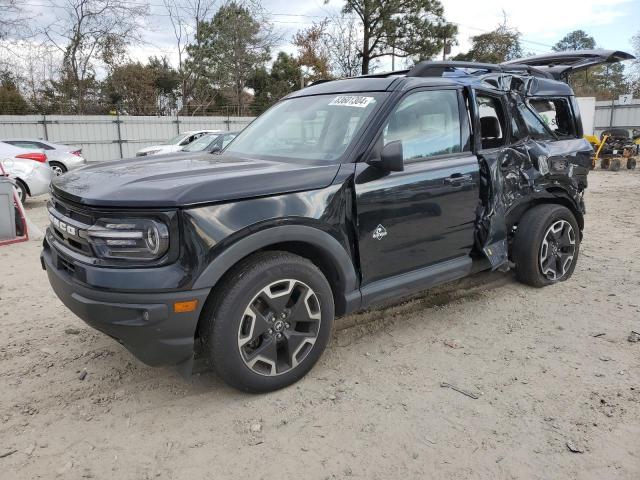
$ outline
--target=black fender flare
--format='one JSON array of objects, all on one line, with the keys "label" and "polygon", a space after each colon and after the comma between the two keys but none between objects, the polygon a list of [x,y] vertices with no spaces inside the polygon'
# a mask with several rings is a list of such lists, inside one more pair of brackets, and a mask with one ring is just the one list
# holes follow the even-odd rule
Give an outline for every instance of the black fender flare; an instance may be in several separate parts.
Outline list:
[{"label": "black fender flare", "polygon": [[224,274],[242,259],[255,252],[270,246],[285,242],[298,242],[310,244],[322,251],[325,256],[330,259],[340,278],[341,284],[338,293],[344,298],[338,299],[337,304],[343,303],[345,313],[355,310],[360,306],[361,297],[358,282],[358,278],[352,259],[340,242],[328,233],[317,228],[301,225],[282,225],[268,228],[251,234],[234,243],[218,255],[204,270],[193,284],[192,289],[210,288],[214,287]]}]

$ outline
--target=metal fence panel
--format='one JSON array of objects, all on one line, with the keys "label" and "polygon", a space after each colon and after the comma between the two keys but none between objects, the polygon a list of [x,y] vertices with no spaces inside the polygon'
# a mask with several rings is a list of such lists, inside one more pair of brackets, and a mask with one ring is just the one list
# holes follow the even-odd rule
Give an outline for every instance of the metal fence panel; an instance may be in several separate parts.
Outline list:
[{"label": "metal fence panel", "polygon": [[621,105],[616,99],[613,103],[610,101],[600,101],[596,102],[595,122],[595,134],[600,135],[603,131],[612,127],[625,129],[632,133],[632,130],[640,130],[640,100],[632,100],[631,104]]},{"label": "metal fence panel", "polygon": [[53,142],[81,147],[84,155],[89,161],[103,161],[134,156],[137,151],[143,147],[165,142],[180,132],[201,129],[231,131],[240,130],[250,123],[255,117],[169,117],[147,116],[122,116],[114,115],[92,116],[57,115],[48,116],[40,115],[0,115],[0,138],[22,138],[45,139]]}]

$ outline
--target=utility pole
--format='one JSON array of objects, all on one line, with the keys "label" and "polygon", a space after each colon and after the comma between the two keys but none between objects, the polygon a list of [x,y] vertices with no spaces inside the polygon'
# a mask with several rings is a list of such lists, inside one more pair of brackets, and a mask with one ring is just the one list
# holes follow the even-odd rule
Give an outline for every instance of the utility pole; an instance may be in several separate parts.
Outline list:
[{"label": "utility pole", "polygon": [[392,63],[391,70],[394,71],[395,71],[395,47],[396,46],[392,45],[392,53],[391,57]]}]

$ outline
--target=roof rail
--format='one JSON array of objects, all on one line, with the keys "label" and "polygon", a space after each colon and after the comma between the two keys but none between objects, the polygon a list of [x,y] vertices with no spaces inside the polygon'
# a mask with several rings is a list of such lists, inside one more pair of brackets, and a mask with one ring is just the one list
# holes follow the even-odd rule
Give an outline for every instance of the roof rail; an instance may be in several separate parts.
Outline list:
[{"label": "roof rail", "polygon": [[465,61],[423,61],[414,66],[406,75],[408,77],[442,77],[444,72],[451,71],[455,69],[472,69],[490,73],[496,72],[503,73],[523,73],[539,77],[552,78],[549,74],[543,71],[527,65],[503,65]]}]

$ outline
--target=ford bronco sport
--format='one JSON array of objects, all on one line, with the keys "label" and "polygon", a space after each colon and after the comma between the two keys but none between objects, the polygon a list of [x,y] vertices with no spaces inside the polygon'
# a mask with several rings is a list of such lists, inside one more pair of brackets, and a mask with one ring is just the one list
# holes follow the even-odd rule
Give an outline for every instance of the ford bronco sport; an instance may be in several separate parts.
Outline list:
[{"label": "ford bronco sport", "polygon": [[147,365],[178,365],[183,372],[191,369],[196,339],[222,379],[245,391],[270,391],[296,382],[313,367],[328,343],[334,318],[483,270],[515,268],[517,279],[536,288],[567,280],[576,266],[584,223],[584,195],[592,150],[583,133],[577,102],[570,87],[560,80],[569,72],[594,64],[628,59],[630,55],[612,51],[582,51],[547,55],[498,65],[457,62],[423,62],[406,71],[318,83],[289,95],[253,122],[220,155],[198,154],[125,160],[86,167],[54,179],[49,209],[50,219],[41,259],[54,291],[70,309],[90,325],[116,339]]}]

